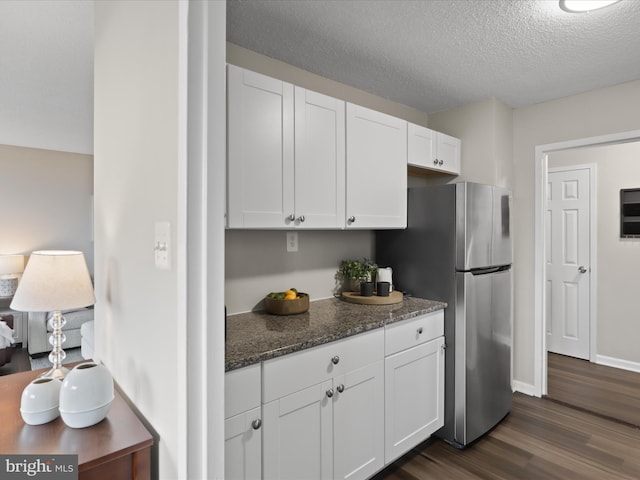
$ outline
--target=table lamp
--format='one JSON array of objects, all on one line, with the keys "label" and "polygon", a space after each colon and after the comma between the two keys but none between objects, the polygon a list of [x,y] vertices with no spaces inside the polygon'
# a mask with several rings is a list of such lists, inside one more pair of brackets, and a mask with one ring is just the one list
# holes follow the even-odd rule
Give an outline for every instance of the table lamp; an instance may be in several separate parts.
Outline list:
[{"label": "table lamp", "polygon": [[24,255],[0,255],[0,298],[12,297],[16,290],[20,276],[24,269]]},{"label": "table lamp", "polygon": [[49,327],[53,330],[49,340],[53,348],[49,356],[49,360],[53,365],[52,369],[41,376],[63,379],[69,371],[61,365],[66,355],[62,347],[66,338],[62,330],[66,322],[61,311],[86,307],[95,303],[95,299],[92,284],[83,253],[78,251],[37,251],[32,253],[27,264],[10,306],[13,310],[28,312],[52,312],[49,322]]}]

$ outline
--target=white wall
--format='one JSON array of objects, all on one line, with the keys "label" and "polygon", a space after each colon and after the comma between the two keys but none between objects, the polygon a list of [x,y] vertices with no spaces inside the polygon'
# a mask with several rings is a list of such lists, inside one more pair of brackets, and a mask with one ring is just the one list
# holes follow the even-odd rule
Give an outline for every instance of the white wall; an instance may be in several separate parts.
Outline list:
[{"label": "white wall", "polygon": [[640,81],[636,81],[514,110],[513,114],[514,150],[514,203],[513,214],[514,262],[520,267],[514,270],[515,301],[514,308],[514,380],[530,385],[534,385],[534,251],[534,219],[535,147],[539,145],[629,131],[640,129]]},{"label": "white wall", "polygon": [[35,250],[50,249],[79,250],[84,253],[90,272],[93,272],[93,226],[92,222],[93,168],[93,158],[89,155],[11,146],[0,144],[0,223],[3,227],[0,237],[0,254],[13,253],[29,254]]},{"label": "white wall", "polygon": [[[181,407],[185,405],[184,372],[179,369],[187,346],[183,334],[186,314],[178,309],[180,287],[178,280],[184,259],[177,254],[176,241],[184,236],[176,227],[182,225],[180,167],[183,160],[179,142],[180,125],[179,62],[180,17],[178,1],[112,1],[95,3],[95,145],[95,236],[96,354],[113,374],[115,380],[159,436],[159,478],[174,479],[186,471],[180,456],[183,444]],[[154,265],[154,225],[158,220],[171,223],[171,270],[159,270]]]},{"label": "white wall", "polygon": [[549,167],[589,164],[593,163],[597,165],[597,223],[598,227],[597,242],[597,324],[597,355],[640,364],[640,350],[637,345],[637,341],[640,337],[640,324],[637,320],[637,297],[638,275],[640,271],[640,238],[620,238],[620,188],[640,188],[640,142],[635,142],[610,146],[574,149],[549,154]]},{"label": "white wall", "polygon": [[13,1],[2,1],[2,27],[0,31],[0,57],[2,61],[2,73],[0,79],[0,144],[12,145],[86,154],[93,154],[93,1],[67,1],[31,0],[27,2]]},{"label": "white wall", "polygon": [[336,291],[336,282],[335,275],[342,259],[373,258],[373,234],[369,231],[298,231],[299,252],[286,252],[286,231],[257,231],[227,230],[226,235],[226,283],[225,300],[228,313],[239,313],[262,307],[260,303],[266,294],[272,291],[283,291],[292,287],[309,294],[312,300],[332,297]]},{"label": "white wall", "polygon": [[460,138],[462,143],[461,152],[461,174],[456,177],[447,176],[429,177],[430,183],[446,183],[468,181],[503,186],[508,188],[512,186],[512,110],[497,99],[489,99],[484,101],[442,112],[434,113],[429,116],[429,128]]}]

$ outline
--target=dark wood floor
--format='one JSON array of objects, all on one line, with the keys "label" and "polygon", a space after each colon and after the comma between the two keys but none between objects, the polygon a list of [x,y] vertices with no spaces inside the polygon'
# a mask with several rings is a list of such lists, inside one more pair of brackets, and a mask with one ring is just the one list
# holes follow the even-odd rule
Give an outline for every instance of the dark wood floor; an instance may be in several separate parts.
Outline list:
[{"label": "dark wood floor", "polygon": [[595,364],[591,362],[557,354],[549,353],[548,358],[548,398],[600,415],[606,418],[626,423],[633,426],[640,427],[640,373]]},{"label": "dark wood floor", "polygon": [[[426,442],[376,476],[374,480],[507,479],[585,479],[640,479],[640,428],[634,426],[634,414],[627,415],[624,411],[640,408],[640,374],[626,375],[630,372],[610,371],[607,367],[579,364],[569,357],[549,359],[549,392],[558,399],[530,397],[516,392],[512,411],[495,429],[465,450],[457,450],[440,440]],[[595,409],[595,413],[587,412],[586,408]],[[569,406],[574,401],[580,408]],[[612,414],[618,408],[617,417]]]},{"label": "dark wood floor", "polygon": [[0,376],[2,376],[29,370],[31,369],[28,352],[26,348],[17,348],[17,347],[13,349],[11,361],[0,367]]}]

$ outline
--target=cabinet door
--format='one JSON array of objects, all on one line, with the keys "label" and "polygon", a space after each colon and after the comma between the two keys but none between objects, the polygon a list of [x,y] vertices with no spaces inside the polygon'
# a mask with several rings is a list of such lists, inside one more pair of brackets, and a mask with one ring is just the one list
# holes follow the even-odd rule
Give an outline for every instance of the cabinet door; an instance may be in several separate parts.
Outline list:
[{"label": "cabinet door", "polygon": [[263,467],[264,479],[283,480],[298,480],[333,479],[332,412],[332,402],[326,391],[332,390],[332,381],[327,381],[262,405],[263,407]]},{"label": "cabinet door", "polygon": [[385,359],[385,462],[389,463],[429,437],[433,433],[444,425],[444,336],[429,342],[390,356]]},{"label": "cabinet door", "polygon": [[449,173],[458,174],[460,173],[460,157],[461,143],[460,139],[438,132],[436,136],[437,147],[436,148],[436,157],[438,161],[438,166],[439,170]]},{"label": "cabinet door", "polygon": [[225,480],[253,480],[262,478],[262,469],[261,465],[262,455],[262,443],[260,426],[261,417],[259,407],[225,420]]},{"label": "cabinet door", "polygon": [[294,126],[293,122],[294,108],[293,85],[230,65],[228,69],[228,184],[227,227],[232,228],[286,228],[289,216],[294,214]]},{"label": "cabinet door", "polygon": [[335,394],[333,398],[334,424],[334,479],[367,479],[384,466],[384,374],[383,360],[374,363],[334,378],[334,386]]},{"label": "cabinet door", "polygon": [[334,98],[295,86],[295,228],[344,228],[345,216],[345,102]]},{"label": "cabinet door", "polygon": [[347,201],[346,206],[347,228],[406,228],[407,180],[407,122],[397,118],[359,106],[347,103],[347,155],[346,162],[347,170],[346,189]]},{"label": "cabinet door", "polygon": [[435,140],[436,132],[425,127],[413,124],[408,124],[408,165],[424,168],[437,168],[437,161],[435,157]]}]

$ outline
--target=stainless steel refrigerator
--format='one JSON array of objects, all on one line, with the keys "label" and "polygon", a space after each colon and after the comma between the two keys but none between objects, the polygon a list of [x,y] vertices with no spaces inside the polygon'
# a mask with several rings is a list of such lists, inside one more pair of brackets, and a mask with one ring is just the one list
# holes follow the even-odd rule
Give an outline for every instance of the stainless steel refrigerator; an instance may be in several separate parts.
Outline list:
[{"label": "stainless steel refrigerator", "polygon": [[392,266],[394,288],[414,296],[447,302],[445,313],[445,425],[436,434],[458,448],[465,447],[488,431],[509,413],[512,404],[511,369],[512,324],[511,317],[511,273],[512,251],[509,219],[510,191],[497,187],[466,182],[453,184],[414,188],[408,190],[408,226],[406,230],[376,231],[376,260],[378,266]]}]

